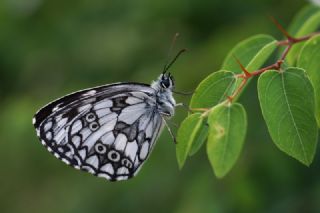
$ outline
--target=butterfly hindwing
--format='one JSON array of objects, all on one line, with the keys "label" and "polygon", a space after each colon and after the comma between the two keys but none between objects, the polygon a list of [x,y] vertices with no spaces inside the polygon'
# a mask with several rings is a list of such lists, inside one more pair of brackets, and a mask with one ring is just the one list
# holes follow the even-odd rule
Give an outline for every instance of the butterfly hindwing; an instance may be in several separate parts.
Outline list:
[{"label": "butterfly hindwing", "polygon": [[34,117],[34,123],[38,135],[44,146],[57,157],[66,163],[74,167],[111,180],[124,180],[130,178],[136,174],[141,166],[148,156],[162,128],[162,117],[155,108],[155,104],[154,91],[150,86],[142,84],[120,83],[122,84],[114,84],[76,92],[55,101],[42,108]]}]

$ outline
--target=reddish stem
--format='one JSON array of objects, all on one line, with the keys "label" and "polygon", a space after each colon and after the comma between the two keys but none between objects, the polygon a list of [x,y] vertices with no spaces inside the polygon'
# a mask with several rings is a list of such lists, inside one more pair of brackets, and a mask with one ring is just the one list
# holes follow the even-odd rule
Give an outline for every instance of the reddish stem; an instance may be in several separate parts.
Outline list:
[{"label": "reddish stem", "polygon": [[243,79],[231,96],[227,97],[228,101],[232,102],[235,97],[241,92],[245,85],[248,81],[249,78],[259,75],[264,72],[271,69],[280,70],[283,63],[286,57],[294,44],[302,42],[308,40],[313,37],[317,35],[320,35],[320,32],[316,32],[300,37],[296,38],[290,35],[280,24],[277,20],[272,17],[271,18],[272,20],[280,31],[283,33],[286,38],[285,40],[279,41],[277,43],[278,46],[286,46],[280,57],[275,63],[254,71],[250,72],[249,73],[246,69],[240,62],[237,58],[235,58],[236,60],[243,72],[242,74],[238,74],[234,75],[238,78],[242,78]]},{"label": "reddish stem", "polygon": [[294,44],[289,44],[282,53],[280,58],[279,61],[282,60],[280,61],[284,61],[285,57],[286,57],[293,45]]},{"label": "reddish stem", "polygon": [[247,82],[247,79],[249,78],[243,78],[239,86],[232,95],[228,97],[228,101],[231,102],[232,102],[236,95],[237,96],[243,88]]},{"label": "reddish stem", "polygon": [[283,27],[273,16],[270,16],[270,18],[271,20],[282,33],[285,37],[289,40],[293,39],[294,41],[294,39]]}]

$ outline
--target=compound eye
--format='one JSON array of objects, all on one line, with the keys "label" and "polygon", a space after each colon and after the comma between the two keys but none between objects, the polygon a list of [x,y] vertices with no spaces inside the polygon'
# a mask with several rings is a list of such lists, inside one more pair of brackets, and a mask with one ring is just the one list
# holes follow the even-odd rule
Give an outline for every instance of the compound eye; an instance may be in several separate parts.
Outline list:
[{"label": "compound eye", "polygon": [[170,85],[170,81],[168,78],[161,81],[161,86],[164,88],[168,88]]}]

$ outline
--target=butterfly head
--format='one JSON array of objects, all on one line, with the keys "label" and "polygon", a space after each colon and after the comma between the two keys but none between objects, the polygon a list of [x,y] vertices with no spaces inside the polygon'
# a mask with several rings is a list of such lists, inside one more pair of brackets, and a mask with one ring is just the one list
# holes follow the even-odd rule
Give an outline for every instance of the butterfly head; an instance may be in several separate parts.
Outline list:
[{"label": "butterfly head", "polygon": [[174,80],[173,76],[169,73],[162,73],[158,78],[158,79],[151,84],[151,87],[157,91],[163,92],[167,91],[171,91],[173,90],[175,85],[174,84]]},{"label": "butterfly head", "polygon": [[165,90],[166,89],[170,89],[171,91],[174,87],[174,79],[172,75],[170,74],[172,73],[162,73],[159,77],[159,84],[161,88]]}]

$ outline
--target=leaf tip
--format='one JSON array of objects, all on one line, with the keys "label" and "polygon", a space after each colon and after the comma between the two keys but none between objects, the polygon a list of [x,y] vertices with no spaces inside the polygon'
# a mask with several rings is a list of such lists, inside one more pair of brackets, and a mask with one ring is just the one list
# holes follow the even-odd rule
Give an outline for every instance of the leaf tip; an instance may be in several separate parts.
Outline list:
[{"label": "leaf tip", "polygon": [[219,179],[221,179],[225,177],[228,172],[215,172],[215,176]]},{"label": "leaf tip", "polygon": [[300,159],[302,160],[298,159],[304,166],[309,167],[311,166],[309,165],[311,165],[313,160],[311,159]]},{"label": "leaf tip", "polygon": [[185,163],[185,159],[183,160],[179,160],[178,158],[177,163],[178,161],[178,166],[179,170],[183,170],[182,169]]}]

